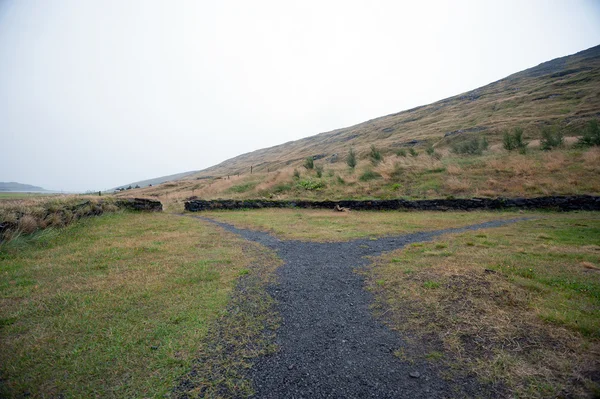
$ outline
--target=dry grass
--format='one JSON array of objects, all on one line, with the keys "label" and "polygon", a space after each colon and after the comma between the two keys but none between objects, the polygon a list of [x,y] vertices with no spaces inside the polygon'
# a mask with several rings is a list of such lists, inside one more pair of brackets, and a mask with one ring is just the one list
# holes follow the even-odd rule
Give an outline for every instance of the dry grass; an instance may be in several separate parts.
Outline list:
[{"label": "dry grass", "polygon": [[413,347],[402,356],[421,356],[425,353],[437,353],[436,360],[454,364],[458,374],[472,372],[501,390],[501,397],[594,397],[599,391],[597,371],[600,364],[600,276],[596,269],[600,266],[600,220],[595,212],[564,215],[544,215],[541,219],[495,229],[444,237],[437,242],[414,245],[379,258],[366,274],[370,289],[375,292],[379,305],[378,312],[392,327],[414,337]]}]

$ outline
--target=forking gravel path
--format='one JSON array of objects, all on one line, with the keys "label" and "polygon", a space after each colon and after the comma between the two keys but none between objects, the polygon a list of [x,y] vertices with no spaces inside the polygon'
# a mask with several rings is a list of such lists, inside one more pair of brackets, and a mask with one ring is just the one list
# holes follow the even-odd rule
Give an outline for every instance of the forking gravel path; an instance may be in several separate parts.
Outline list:
[{"label": "forking gravel path", "polygon": [[439,376],[439,372],[426,362],[409,363],[394,356],[393,352],[405,345],[401,336],[374,318],[370,309],[373,299],[372,295],[364,289],[364,279],[353,270],[371,263],[365,256],[376,256],[412,243],[428,241],[443,234],[497,227],[523,220],[526,218],[493,221],[462,227],[374,239],[360,239],[347,242],[321,243],[277,239],[267,233],[237,228],[231,225],[202,217],[198,218],[214,223],[248,240],[256,242],[275,250],[284,263],[277,271],[278,282],[269,288],[269,292],[277,302],[277,309],[282,318],[281,326],[277,331],[277,343],[281,349],[276,353],[256,360],[249,375],[254,384],[257,398],[433,398],[490,396],[474,379],[468,378],[451,384]]}]

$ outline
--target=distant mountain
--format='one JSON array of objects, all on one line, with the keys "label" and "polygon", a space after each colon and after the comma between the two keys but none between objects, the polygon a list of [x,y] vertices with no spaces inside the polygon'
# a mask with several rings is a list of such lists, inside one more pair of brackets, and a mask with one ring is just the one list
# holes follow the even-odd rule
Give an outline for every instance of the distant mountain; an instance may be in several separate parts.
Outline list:
[{"label": "distant mountain", "polygon": [[14,182],[0,182],[0,192],[46,192],[50,191],[41,187],[25,184]]},{"label": "distant mountain", "polygon": [[197,171],[187,171],[189,172],[184,172],[176,174],[154,178],[135,182],[130,183],[123,185],[118,186],[111,190],[125,189],[130,186],[134,187],[138,186],[143,188],[151,185],[155,185],[163,183],[170,181],[179,180],[199,172]]}]

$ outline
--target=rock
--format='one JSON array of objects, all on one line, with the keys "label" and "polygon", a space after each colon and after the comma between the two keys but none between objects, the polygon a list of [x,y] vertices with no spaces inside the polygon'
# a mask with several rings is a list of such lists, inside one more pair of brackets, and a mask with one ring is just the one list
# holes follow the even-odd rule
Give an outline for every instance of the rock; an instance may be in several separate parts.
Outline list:
[{"label": "rock", "polygon": [[415,371],[409,374],[411,378],[420,378],[420,376],[421,376],[419,372]]},{"label": "rock", "polygon": [[292,364],[288,366],[288,370],[292,370],[295,366],[296,365]]}]

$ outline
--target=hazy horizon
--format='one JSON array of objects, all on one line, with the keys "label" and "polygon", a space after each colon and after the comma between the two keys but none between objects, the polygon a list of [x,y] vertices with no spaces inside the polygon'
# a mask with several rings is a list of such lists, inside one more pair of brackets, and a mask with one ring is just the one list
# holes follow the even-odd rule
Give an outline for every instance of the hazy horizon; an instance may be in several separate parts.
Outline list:
[{"label": "hazy horizon", "polygon": [[472,1],[419,3],[379,2],[367,5],[360,2],[218,2],[107,1],[99,3],[71,0],[57,2],[0,0],[0,126],[4,151],[0,160],[0,181],[23,183],[61,191],[99,191],[146,179],[206,168],[237,155],[343,127],[429,103],[468,91],[555,58],[569,55],[600,44],[600,3],[588,0],[577,1],[485,2]]}]

